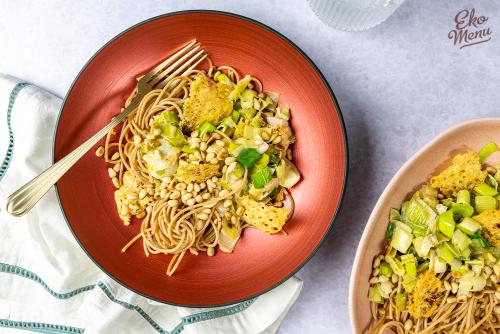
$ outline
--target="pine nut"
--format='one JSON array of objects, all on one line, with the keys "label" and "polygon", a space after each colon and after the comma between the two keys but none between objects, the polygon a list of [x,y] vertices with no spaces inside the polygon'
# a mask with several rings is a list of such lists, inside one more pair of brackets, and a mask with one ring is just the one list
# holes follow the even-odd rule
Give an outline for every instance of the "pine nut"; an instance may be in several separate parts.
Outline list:
[{"label": "pine nut", "polygon": [[198,191],[199,193],[201,189],[199,185],[195,183],[193,187],[194,192],[198,193]]},{"label": "pine nut", "polygon": [[281,142],[282,138],[281,136],[277,136],[273,141],[272,143],[275,144],[279,144]]},{"label": "pine nut", "polygon": [[118,179],[119,178],[114,177],[113,179],[112,177],[112,182],[116,188],[120,188],[120,183]]},{"label": "pine nut", "polygon": [[500,276],[500,266],[499,264],[495,264],[493,267],[493,270],[496,276]]},{"label": "pine nut", "polygon": [[207,250],[207,255],[211,257],[215,255],[215,252],[214,247],[208,247]]},{"label": "pine nut", "polygon": [[215,144],[218,146],[223,147],[225,146],[225,142],[221,140],[219,140],[219,139],[215,141]]},{"label": "pine nut", "polygon": [[112,155],[111,160],[118,160],[120,156],[119,152],[116,152]]},{"label": "pine nut", "polygon": [[139,199],[143,199],[147,194],[147,190],[145,189],[141,189],[139,192]]},{"label": "pine nut", "polygon": [[209,180],[206,181],[206,183],[208,187],[215,188],[216,186],[216,185],[213,181],[209,179]]},{"label": "pine nut", "polygon": [[242,216],[244,212],[244,208],[241,206],[236,210],[236,214],[239,216]]},{"label": "pine nut", "polygon": [[205,159],[208,163],[209,162],[213,159],[215,158],[215,153],[211,152],[207,154]]},{"label": "pine nut", "polygon": [[201,220],[206,220],[208,219],[208,215],[204,213],[201,213],[197,215],[197,218]]},{"label": "pine nut", "polygon": [[146,213],[147,212],[143,211],[135,216],[139,219],[140,219],[145,217]]},{"label": "pine nut", "polygon": [[193,255],[195,255],[195,256],[199,254],[197,250],[194,248],[189,248],[190,253]]},{"label": "pine nut", "polygon": [[377,258],[379,257],[375,258],[373,265],[373,268],[378,268],[380,266],[380,262],[381,262],[379,258]]},{"label": "pine nut", "polygon": [[236,224],[237,222],[237,218],[235,216],[231,216],[231,222],[232,224]]},{"label": "pine nut", "polygon": [[192,199],[188,199],[186,202],[187,205],[190,206],[194,205],[196,203],[195,199],[191,198]]},{"label": "pine nut", "polygon": [[456,294],[458,290],[458,283],[454,282],[452,282],[451,285],[451,292],[454,294]]},{"label": "pine nut", "polygon": [[232,206],[232,201],[230,200],[225,200],[223,203],[223,207],[227,208],[231,206]]},{"label": "pine nut", "polygon": [[129,204],[129,208],[134,211],[135,211],[139,210],[139,206],[135,204]]},{"label": "pine nut", "polygon": [[211,209],[207,208],[204,209],[200,212],[204,213],[209,214],[211,213]]},{"label": "pine nut", "polygon": [[139,145],[141,142],[141,137],[138,135],[134,135],[133,140],[134,144]]},{"label": "pine nut", "polygon": [[187,188],[185,187],[187,187],[185,183],[181,182],[182,183],[178,183],[175,187],[175,189],[179,190],[183,190]]},{"label": "pine nut", "polygon": [[404,328],[406,331],[410,331],[413,326],[413,322],[412,319],[408,319],[404,324]]},{"label": "pine nut", "polygon": [[168,189],[162,189],[160,193],[160,197],[165,199],[166,197],[167,199],[168,193]]},{"label": "pine nut", "polygon": [[114,169],[110,168],[108,168],[108,174],[110,178],[116,177],[117,173]]},{"label": "pine nut", "polygon": [[178,205],[178,201],[173,199],[172,199],[167,202],[168,206],[172,207],[176,207]]},{"label": "pine nut", "polygon": [[231,156],[232,157],[227,157],[224,161],[226,165],[230,165],[231,163],[236,162],[236,158]]},{"label": "pine nut", "polygon": [[128,216],[129,214],[129,209],[127,205],[122,203],[121,208],[120,214],[123,216]]},{"label": "pine nut", "polygon": [[128,193],[127,196],[126,196],[129,201],[133,201],[137,199],[138,197],[136,193]]},{"label": "pine nut", "polygon": [[373,276],[379,276],[380,270],[379,268],[375,268],[373,271]]},{"label": "pine nut", "polygon": [[170,199],[179,199],[181,197],[181,193],[177,190],[176,190],[172,192],[170,196]]},{"label": "pine nut", "polygon": [[223,152],[219,152],[217,155],[217,159],[222,161],[226,160],[225,159],[228,155],[227,153],[222,151]]},{"label": "pine nut", "polygon": [[101,146],[99,146],[96,151],[95,153],[97,155],[95,156],[102,157],[104,153],[104,148]]},{"label": "pine nut", "polygon": [[203,151],[203,152],[207,150],[207,143],[205,142],[201,142],[199,145],[201,151]]},{"label": "pine nut", "polygon": [[264,131],[262,131],[261,137],[266,141],[268,141],[270,138],[270,136],[268,132]]},{"label": "pine nut", "polygon": [[201,189],[205,189],[206,188],[206,184],[207,183],[203,182],[199,184],[200,188]]},{"label": "pine nut", "polygon": [[119,163],[115,164],[113,168],[115,171],[116,172],[118,173],[120,170],[121,166],[121,162],[117,162]]},{"label": "pine nut", "polygon": [[385,282],[389,281],[389,278],[385,276],[380,276],[379,279],[380,282]]},{"label": "pine nut", "polygon": [[189,183],[187,186],[187,190],[188,192],[192,192],[194,188],[194,187],[193,183]]},{"label": "pine nut", "polygon": [[205,193],[201,196],[203,200],[207,200],[211,198],[211,197],[210,193]]},{"label": "pine nut", "polygon": [[398,275],[393,273],[391,277],[391,281],[394,285],[395,284],[397,283],[399,278],[398,279]]},{"label": "pine nut", "polygon": [[192,193],[187,193],[182,196],[182,201],[185,202],[193,197]]},{"label": "pine nut", "polygon": [[197,203],[200,203],[204,200],[203,199],[201,195],[197,195],[195,198],[195,199]]},{"label": "pine nut", "polygon": [[377,277],[372,277],[369,281],[370,284],[374,284],[379,283],[379,278]]}]

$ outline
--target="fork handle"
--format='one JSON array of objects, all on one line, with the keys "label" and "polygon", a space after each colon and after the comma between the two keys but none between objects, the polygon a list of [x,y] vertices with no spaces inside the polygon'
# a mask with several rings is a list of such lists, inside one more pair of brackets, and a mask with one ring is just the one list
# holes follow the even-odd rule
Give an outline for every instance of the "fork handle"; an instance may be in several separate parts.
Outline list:
[{"label": "fork handle", "polygon": [[63,158],[21,187],[7,198],[6,210],[13,216],[21,216],[30,210],[57,181],[92,147],[113,128],[117,125],[136,108],[140,100],[136,97],[128,107],[126,108],[108,124]]}]

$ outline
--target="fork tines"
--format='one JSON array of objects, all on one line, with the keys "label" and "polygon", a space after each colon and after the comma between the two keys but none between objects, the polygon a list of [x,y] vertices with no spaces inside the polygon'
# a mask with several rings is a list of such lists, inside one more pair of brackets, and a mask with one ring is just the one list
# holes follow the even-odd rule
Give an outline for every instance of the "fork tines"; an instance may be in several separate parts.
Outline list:
[{"label": "fork tines", "polygon": [[176,76],[185,75],[198,66],[207,56],[207,55],[203,49],[201,49],[201,45],[195,39],[183,47],[178,51],[145,75],[145,78],[149,84],[153,86],[162,87],[170,80]]}]

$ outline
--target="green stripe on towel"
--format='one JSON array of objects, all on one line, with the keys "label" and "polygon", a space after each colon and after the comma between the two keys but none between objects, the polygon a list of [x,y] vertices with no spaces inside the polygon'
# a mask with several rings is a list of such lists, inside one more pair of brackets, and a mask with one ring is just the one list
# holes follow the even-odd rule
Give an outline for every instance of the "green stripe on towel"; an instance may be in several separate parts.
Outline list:
[{"label": "green stripe on towel", "polygon": [[[111,301],[129,310],[138,312],[158,333],[169,334],[169,332],[163,328],[156,322],[138,305],[128,303],[118,299],[106,285],[102,282],[85,286],[65,293],[60,293],[53,290],[44,282],[42,278],[33,272],[21,267],[4,263],[0,263],[0,272],[14,275],[34,281],[43,287],[49,294],[58,299],[67,299],[75,296],[83,292],[93,290],[97,285]],[[203,321],[211,320],[227,316],[236,314],[245,310],[253,304],[257,298],[252,299],[225,308],[198,313],[187,316],[181,318],[181,322],[172,330],[170,334],[179,334],[183,331],[185,326]],[[83,333],[84,329],[73,327],[33,322],[23,322],[0,319],[0,327],[18,328],[43,333]]]},{"label": "green stripe on towel", "polygon": [[7,112],[7,116],[8,138],[9,141],[6,154],[0,167],[0,181],[1,181],[7,170],[9,166],[13,156],[14,142],[14,135],[12,130],[11,119],[11,115],[13,108],[15,102],[20,91],[25,87],[30,84],[23,82],[15,85],[13,89],[10,94]]}]

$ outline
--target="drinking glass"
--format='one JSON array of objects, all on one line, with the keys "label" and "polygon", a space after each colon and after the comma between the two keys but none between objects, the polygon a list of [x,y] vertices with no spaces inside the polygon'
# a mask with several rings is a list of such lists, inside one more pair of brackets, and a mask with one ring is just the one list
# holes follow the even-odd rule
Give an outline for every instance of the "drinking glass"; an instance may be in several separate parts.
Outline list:
[{"label": "drinking glass", "polygon": [[310,6],[317,16],[325,23],[336,29],[348,31],[359,31],[371,28],[383,22],[405,1],[403,0],[308,0]]}]

